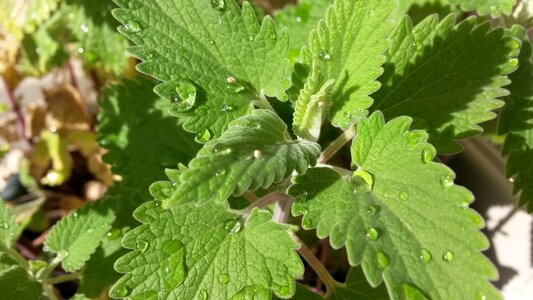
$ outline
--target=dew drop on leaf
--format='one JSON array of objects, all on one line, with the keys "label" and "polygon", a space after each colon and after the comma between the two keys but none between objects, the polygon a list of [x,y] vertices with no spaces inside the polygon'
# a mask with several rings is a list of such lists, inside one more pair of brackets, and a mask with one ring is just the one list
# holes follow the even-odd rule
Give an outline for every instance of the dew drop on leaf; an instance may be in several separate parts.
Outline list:
[{"label": "dew drop on leaf", "polygon": [[182,243],[178,240],[170,240],[163,243],[162,248],[163,252],[167,255],[162,265],[161,277],[163,281],[165,291],[170,291],[174,289],[181,284],[184,280],[186,275],[185,256],[185,249]]},{"label": "dew drop on leaf", "polygon": [[321,60],[324,61],[330,61],[331,59],[331,55],[327,52],[323,50],[321,50],[318,55]]},{"label": "dew drop on leaf", "polygon": [[384,253],[380,251],[378,251],[377,254],[377,259],[378,265],[383,269],[390,265],[390,260],[388,256]]},{"label": "dew drop on leaf", "polygon": [[428,299],[419,289],[414,286],[410,284],[403,284],[403,294],[401,298],[402,299]]},{"label": "dew drop on leaf", "polygon": [[254,36],[250,35],[249,34],[248,39],[251,43],[252,42],[255,40]]},{"label": "dew drop on leaf", "polygon": [[87,33],[89,32],[89,28],[86,24],[82,24],[81,26],[80,24],[80,28],[82,32]]},{"label": "dew drop on leaf", "polygon": [[282,286],[278,291],[278,294],[281,296],[285,296],[289,295],[290,291],[290,287],[286,286]]},{"label": "dew drop on leaf", "polygon": [[405,135],[407,147],[408,149],[412,149],[413,148],[418,144],[423,141],[423,139],[424,135],[421,132],[417,131],[412,131],[414,132],[410,132]]},{"label": "dew drop on leaf", "polygon": [[90,234],[94,232],[94,227],[93,229],[92,227],[88,229],[87,232],[89,234]]},{"label": "dew drop on leaf", "polygon": [[448,262],[452,262],[454,258],[454,253],[450,251],[448,251],[444,253],[442,257],[444,261]]},{"label": "dew drop on leaf", "polygon": [[478,291],[476,294],[476,298],[474,299],[479,300],[487,300],[487,299],[486,295],[482,292]]},{"label": "dew drop on leaf", "polygon": [[402,201],[407,201],[409,197],[408,193],[404,191],[401,191],[399,194],[399,199]]},{"label": "dew drop on leaf", "polygon": [[207,300],[208,298],[208,292],[204,289],[203,289],[199,292],[197,300],[198,299],[199,300]]},{"label": "dew drop on leaf", "polygon": [[233,107],[232,106],[227,104],[228,103],[223,103],[221,106],[221,110],[224,112],[232,111],[233,109]]},{"label": "dew drop on leaf", "polygon": [[215,44],[214,40],[210,39],[208,39],[208,43],[211,45],[214,45]]},{"label": "dew drop on leaf", "polygon": [[374,184],[374,178],[372,174],[364,170],[360,169],[358,170],[357,170],[353,173],[353,177],[356,179],[362,179],[362,180],[372,191]]},{"label": "dew drop on leaf", "polygon": [[304,208],[306,207],[301,207],[297,206],[299,207],[295,208],[296,215],[304,215],[308,213],[308,209]]},{"label": "dew drop on leaf", "polygon": [[212,137],[211,131],[209,129],[205,129],[201,131],[196,135],[195,140],[196,141],[200,143],[205,143],[209,141]]},{"label": "dew drop on leaf", "polygon": [[419,258],[422,262],[427,263],[431,262],[432,258],[432,256],[430,252],[426,249],[423,249],[420,254]]},{"label": "dew drop on leaf", "polygon": [[217,171],[216,171],[215,175],[218,177],[224,176],[226,174],[226,170],[225,169],[221,169]]},{"label": "dew drop on leaf", "polygon": [[219,11],[223,11],[225,8],[225,0],[210,0],[211,7],[216,10]]},{"label": "dew drop on leaf", "polygon": [[67,258],[69,256],[69,252],[65,250],[62,250],[58,252],[57,256],[61,259]]},{"label": "dew drop on leaf", "polygon": [[145,253],[149,246],[149,242],[145,240],[141,239],[140,239],[136,241],[136,249],[140,251],[141,253]]},{"label": "dew drop on leaf", "polygon": [[428,146],[422,152],[422,161],[425,165],[426,164],[432,161],[436,154],[435,152],[435,148]]},{"label": "dew drop on leaf", "polygon": [[376,206],[372,205],[368,205],[367,208],[367,213],[372,216],[376,214],[378,210]]},{"label": "dew drop on leaf", "polygon": [[113,228],[115,229],[110,230],[106,235],[109,240],[114,240],[120,237],[121,233],[121,230],[117,228]]},{"label": "dew drop on leaf", "polygon": [[254,158],[258,159],[262,157],[262,152],[259,150],[254,150],[253,154]]},{"label": "dew drop on leaf", "polygon": [[450,187],[454,185],[454,177],[450,174],[446,176],[445,176],[441,179],[441,183],[443,187]]},{"label": "dew drop on leaf", "polygon": [[9,229],[9,224],[6,222],[2,222],[4,223],[0,224],[0,228],[5,229]]},{"label": "dew drop on leaf", "polygon": [[306,229],[310,229],[314,226],[314,222],[312,218],[308,217],[304,218],[304,219],[302,223],[303,228]]},{"label": "dew drop on leaf", "polygon": [[513,58],[508,61],[508,65],[514,68],[515,67],[517,67],[519,63],[518,59],[514,58]]},{"label": "dew drop on leaf", "polygon": [[129,290],[128,290],[127,286],[123,285],[117,285],[113,290],[113,296],[120,298],[124,298],[125,297],[129,294]]},{"label": "dew drop on leaf", "polygon": [[221,284],[227,284],[230,280],[230,276],[227,274],[219,274],[218,277],[218,282]]},{"label": "dew drop on leaf", "polygon": [[366,236],[368,240],[373,241],[377,240],[379,238],[379,234],[378,230],[374,228],[370,228],[367,232]]},{"label": "dew drop on leaf", "polygon": [[141,31],[142,27],[141,26],[138,22],[132,20],[128,20],[125,25],[123,25],[122,29],[126,32],[136,33],[137,32]]}]

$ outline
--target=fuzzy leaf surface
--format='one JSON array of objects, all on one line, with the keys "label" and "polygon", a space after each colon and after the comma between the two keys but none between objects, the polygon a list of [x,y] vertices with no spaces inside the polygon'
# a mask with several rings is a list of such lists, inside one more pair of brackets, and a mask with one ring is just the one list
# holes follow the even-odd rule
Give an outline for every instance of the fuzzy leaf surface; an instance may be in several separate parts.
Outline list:
[{"label": "fuzzy leaf surface", "polygon": [[516,57],[519,51],[519,43],[511,37],[505,37],[503,29],[491,29],[489,23],[478,24],[476,18],[470,18],[456,25],[454,15],[450,15],[440,22],[436,16],[430,16],[413,28],[411,21],[408,17],[404,18],[392,33],[392,40],[384,73],[380,80],[384,86],[375,95],[374,110],[381,110],[388,119],[406,114],[414,119],[414,128],[427,130],[430,135],[430,141],[442,153],[453,153],[462,150],[456,140],[473,136],[483,131],[477,124],[493,119],[496,115],[492,111],[503,106],[503,101],[497,99],[508,95],[508,91],[502,87],[511,83],[506,75],[515,70],[517,66]]},{"label": "fuzzy leaf surface", "polygon": [[491,15],[494,19],[502,14],[506,15],[510,15],[517,1],[515,0],[446,0],[452,4],[460,5],[461,9],[465,11],[476,11],[479,15],[484,16]]},{"label": "fuzzy leaf surface", "polygon": [[287,55],[289,45],[288,34],[286,30],[277,31],[271,17],[266,17],[260,25],[250,4],[245,2],[241,9],[234,0],[217,1],[201,0],[138,0],[126,1],[115,1],[124,8],[114,10],[115,17],[124,25],[120,31],[138,46],[129,51],[144,62],[138,66],[138,70],[165,82],[156,88],[156,92],[168,99],[182,101],[176,94],[176,88],[180,89],[185,82],[190,82],[199,90],[192,108],[182,113],[189,116],[183,127],[187,130],[198,133],[209,131],[212,136],[219,136],[231,121],[250,112],[252,101],[263,95],[272,96],[284,101],[288,98],[285,91],[290,87],[290,67]]},{"label": "fuzzy leaf surface", "polygon": [[139,207],[134,216],[144,224],[127,233],[123,240],[123,246],[134,250],[116,261],[115,267],[119,272],[126,273],[111,290],[111,296],[118,298],[155,296],[159,299],[204,299],[211,298],[230,299],[252,287],[258,290],[266,290],[287,299],[295,293],[295,278],[303,275],[303,265],[295,251],[299,246],[288,233],[288,225],[272,222],[270,212],[255,209],[244,223],[240,220],[240,216],[227,211],[227,207],[211,203],[198,207],[193,204],[183,205],[164,210],[158,200]]},{"label": "fuzzy leaf surface", "polygon": [[297,177],[288,192],[297,199],[292,208],[293,215],[303,215],[302,225],[306,229],[316,228],[318,237],[323,238],[329,236],[331,245],[335,248],[346,247],[350,265],[361,265],[367,279],[372,286],[377,286],[383,278],[392,299],[411,299],[408,295],[424,295],[432,299],[471,299],[482,296],[492,299],[501,299],[501,295],[487,280],[497,278],[496,270],[480,252],[488,247],[488,242],[478,229],[484,226],[482,218],[467,206],[474,198],[467,190],[453,184],[454,174],[446,166],[433,162],[435,150],[427,141],[427,134],[422,131],[409,131],[410,117],[399,117],[385,124],[382,113],[378,112],[358,123],[358,134],[352,145],[352,161],[358,168],[357,172],[342,175],[331,169],[325,168],[310,169],[305,175]]},{"label": "fuzzy leaf surface", "polygon": [[100,200],[99,201],[87,204],[83,207],[71,213],[66,217],[60,220],[52,229],[47,236],[44,243],[48,247],[49,251],[56,253],[62,257],[62,266],[65,271],[72,272],[79,270],[95,251],[106,234],[111,229],[111,225],[115,219],[113,208],[113,202]]},{"label": "fuzzy leaf surface", "polygon": [[318,66],[325,81],[335,80],[335,86],[332,91],[329,117],[333,125],[345,129],[365,115],[373,102],[369,95],[379,89],[380,85],[377,79],[383,72],[382,65],[385,61],[383,53],[387,47],[386,37],[392,27],[391,17],[395,8],[395,4],[392,0],[359,1],[339,0],[327,9],[325,19],[320,21],[316,29],[310,35],[309,47],[314,61]]},{"label": "fuzzy leaf surface", "polygon": [[232,195],[240,195],[249,190],[255,191],[260,188],[265,188],[286,178],[295,171],[301,174],[305,172],[309,165],[314,165],[320,153],[320,146],[315,143],[303,140],[287,141],[284,136],[288,126],[274,113],[268,110],[255,110],[252,114],[244,116],[232,122],[222,136],[206,143],[189,165],[189,169],[183,172],[180,176],[181,183],[171,197],[168,204],[173,205],[190,202],[203,203],[211,201],[222,202]]},{"label": "fuzzy leaf surface", "polygon": [[333,0],[299,0],[297,5],[289,4],[282,9],[274,12],[274,16],[276,23],[281,27],[288,29],[290,37],[290,46],[289,57],[293,62],[297,60],[300,54],[300,51],[303,46],[308,45],[309,37],[310,32],[315,29],[319,21],[324,18],[326,10],[333,2]]},{"label": "fuzzy leaf surface", "polygon": [[522,49],[519,58],[519,69],[510,76],[512,83],[509,87],[511,94],[505,98],[506,105],[502,111],[499,123],[499,130],[501,134],[507,134],[502,154],[508,156],[507,165],[507,176],[511,177],[515,176],[514,182],[515,192],[521,191],[520,204],[526,206],[529,212],[533,212],[533,64],[532,45],[522,27],[516,26],[512,28],[513,35],[522,40]]},{"label": "fuzzy leaf surface", "polygon": [[0,200],[0,252],[4,248],[10,248],[15,241],[15,237],[17,236],[18,228],[17,224],[16,224],[14,215],[10,211],[1,197]]}]

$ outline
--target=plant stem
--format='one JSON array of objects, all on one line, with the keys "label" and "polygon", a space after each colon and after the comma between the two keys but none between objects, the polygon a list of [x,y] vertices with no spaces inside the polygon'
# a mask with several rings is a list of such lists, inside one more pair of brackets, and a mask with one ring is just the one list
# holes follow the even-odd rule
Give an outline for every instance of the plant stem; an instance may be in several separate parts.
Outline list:
[{"label": "plant stem", "polygon": [[8,97],[8,101],[10,105],[13,112],[15,113],[17,122],[19,129],[21,138],[25,139],[25,124],[23,116],[20,110],[20,108],[14,97],[13,93],[10,89],[5,78],[2,77],[2,81],[4,85]]},{"label": "plant stem", "polygon": [[329,296],[336,286],[336,282],[328,271],[320,261],[308,247],[295,235],[295,240],[301,245],[301,249],[297,250],[304,260],[308,263],[318,276],[324,283],[326,285],[327,291],[325,297]]},{"label": "plant stem", "polygon": [[29,269],[29,265],[26,259],[20,255],[17,251],[9,247],[7,248],[5,248],[4,251],[8,254],[16,261],[22,266],[27,269]]},{"label": "plant stem", "polygon": [[248,191],[244,193],[243,196],[245,198],[251,203],[252,203],[258,200],[259,198],[252,192]]},{"label": "plant stem", "polygon": [[352,140],[355,135],[355,127],[351,127],[350,129],[346,131],[342,134],[327,147],[322,153],[319,158],[317,162],[317,164],[322,164],[326,162],[330,159],[347,143],[351,140]]},{"label": "plant stem", "polygon": [[48,297],[49,300],[58,300],[57,295],[56,295],[54,287],[48,284],[43,284],[43,287],[45,292]]},{"label": "plant stem", "polygon": [[75,273],[60,275],[55,277],[49,278],[44,280],[45,283],[53,285],[64,282],[76,280],[80,278],[81,274],[81,272],[77,272]]},{"label": "plant stem", "polygon": [[43,269],[41,273],[38,275],[39,279],[44,279],[45,281],[56,268],[61,262],[63,258],[59,256],[56,256],[50,263],[47,267]]}]

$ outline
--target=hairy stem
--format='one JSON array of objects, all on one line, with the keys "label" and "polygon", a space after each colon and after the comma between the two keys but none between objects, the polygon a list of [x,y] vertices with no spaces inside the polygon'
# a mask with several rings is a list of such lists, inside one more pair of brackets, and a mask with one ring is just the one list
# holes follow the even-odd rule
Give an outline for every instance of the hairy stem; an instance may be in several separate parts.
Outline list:
[{"label": "hairy stem", "polygon": [[58,300],[58,298],[55,292],[55,291],[54,287],[48,284],[44,284],[43,287],[44,291],[48,298],[48,299],[53,300]]},{"label": "hairy stem", "polygon": [[273,203],[277,201],[282,201],[290,199],[291,198],[284,193],[280,192],[273,192],[261,198],[249,205],[246,209],[248,213],[252,211],[255,208],[264,208]]},{"label": "hairy stem", "polygon": [[21,138],[25,138],[25,122],[22,113],[18,104],[15,99],[13,92],[9,87],[9,86],[6,80],[2,76],[2,81],[3,83],[8,97],[8,101],[10,105],[13,112],[15,113],[18,127],[19,129]]},{"label": "hairy stem", "polygon": [[327,289],[326,297],[328,297],[335,288],[336,286],[336,282],[328,271],[320,261],[314,254],[299,238],[295,236],[295,240],[301,245],[301,248],[297,251],[302,257],[311,267],[322,281],[325,285]]},{"label": "hairy stem", "polygon": [[45,283],[53,285],[64,282],[76,280],[80,278],[81,274],[81,272],[75,272],[77,273],[66,274],[50,278],[44,280]]},{"label": "hairy stem", "polygon": [[327,147],[321,154],[317,162],[317,164],[322,164],[326,162],[330,159],[347,143],[351,140],[352,140],[355,135],[355,127],[351,127],[350,129],[346,131],[342,134]]},{"label": "hairy stem", "polygon": [[243,196],[245,198],[251,203],[252,203],[258,200],[259,198],[252,192],[248,191],[244,193]]},{"label": "hairy stem", "polygon": [[17,251],[9,247],[2,250],[4,251],[9,255],[17,262],[23,267],[27,269],[29,268],[29,265],[26,259],[20,255]]}]

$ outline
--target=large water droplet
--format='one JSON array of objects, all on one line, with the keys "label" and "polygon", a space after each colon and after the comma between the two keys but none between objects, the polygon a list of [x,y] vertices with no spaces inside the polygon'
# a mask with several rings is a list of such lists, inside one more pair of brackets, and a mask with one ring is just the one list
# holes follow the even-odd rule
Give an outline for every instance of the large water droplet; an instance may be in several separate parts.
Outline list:
[{"label": "large water droplet", "polygon": [[141,26],[138,22],[131,20],[130,20],[125,23],[122,28],[124,32],[129,32],[133,33],[141,31],[142,27]]},{"label": "large water droplet", "polygon": [[136,249],[140,251],[141,253],[145,253],[149,246],[149,242],[143,239],[140,239],[136,241]]},{"label": "large water droplet", "polygon": [[331,55],[327,52],[324,50],[320,50],[318,56],[321,60],[325,61],[327,61],[331,60]]},{"label": "large water droplet", "polygon": [[374,241],[378,239],[379,238],[379,234],[378,230],[374,228],[370,228],[367,232],[366,236],[368,240]]},{"label": "large water droplet", "polygon": [[218,177],[224,176],[226,174],[226,170],[224,169],[218,169],[220,170],[216,171],[215,175]]},{"label": "large water droplet", "polygon": [[425,263],[427,263],[431,262],[432,258],[432,256],[430,252],[428,251],[429,250],[423,249],[420,254],[419,259]]},{"label": "large water droplet", "polygon": [[229,234],[236,234],[240,232],[242,228],[242,224],[240,220],[234,220],[233,224],[231,226],[227,226],[231,224],[226,224],[226,228],[229,232]]},{"label": "large water droplet", "polygon": [[308,191],[302,186],[300,185],[296,185],[292,187],[291,186],[290,195],[294,197],[295,201],[299,202],[303,202],[307,200],[309,195]]},{"label": "large water droplet", "polygon": [[436,154],[435,150],[436,149],[431,146],[427,146],[422,152],[422,161],[425,165],[426,164],[432,161]]},{"label": "large water droplet", "polygon": [[283,286],[279,288],[278,293],[281,296],[285,296],[289,295],[290,291],[290,287],[286,286]]},{"label": "large water droplet", "polygon": [[441,183],[443,187],[450,187],[454,185],[454,178],[452,174],[447,174],[449,175],[445,176],[441,179]]},{"label": "large water droplet", "polygon": [[255,151],[254,149],[253,155],[255,159],[258,159],[262,157],[263,155],[261,151],[256,149]]},{"label": "large water droplet", "polygon": [[314,226],[314,220],[310,217],[305,217],[302,223],[303,228],[306,229],[312,229]]},{"label": "large water droplet", "polygon": [[125,285],[122,284],[115,287],[112,292],[113,292],[113,296],[120,298],[124,298],[125,297],[129,294],[129,290],[126,285]]},{"label": "large water droplet", "polygon": [[401,191],[399,194],[399,199],[402,201],[407,201],[409,197],[408,193],[404,191]]},{"label": "large water droplet", "polygon": [[203,289],[199,292],[197,300],[198,299],[199,300],[207,300],[208,298],[208,292],[204,289]]},{"label": "large water droplet", "polygon": [[448,251],[444,253],[442,257],[444,261],[449,262],[453,261],[454,257],[454,253],[450,251]]},{"label": "large water droplet", "polygon": [[181,81],[176,87],[174,93],[173,91],[172,99],[175,103],[174,106],[178,112],[185,112],[191,110],[195,103],[196,103],[197,91],[196,87],[190,82],[186,81]]},{"label": "large water droplet", "polygon": [[364,170],[360,169],[358,170],[357,170],[353,173],[353,177],[356,179],[362,179],[363,182],[366,183],[370,190],[372,190],[374,185],[374,178],[372,174]]},{"label": "large water droplet", "polygon": [[223,11],[225,8],[225,1],[223,0],[210,0],[211,6],[214,9],[219,11]]},{"label": "large water droplet", "polygon": [[198,132],[194,140],[200,143],[205,143],[211,140],[212,136],[211,132],[209,129],[205,129],[199,132]]},{"label": "large water droplet", "polygon": [[4,222],[0,224],[0,228],[5,229],[9,229],[9,224],[6,222]]},{"label": "large water droplet", "polygon": [[372,216],[376,214],[378,210],[378,208],[376,206],[372,205],[368,205],[367,208],[367,213]]},{"label": "large water droplet", "polygon": [[519,60],[515,58],[513,58],[509,60],[508,63],[509,66],[513,67],[513,68],[518,66],[519,62]]},{"label": "large water droplet", "polygon": [[221,284],[227,284],[230,280],[231,279],[229,275],[227,274],[219,274],[218,277],[218,282]]},{"label": "large water droplet", "polygon": [[81,26],[80,24],[80,28],[82,32],[87,33],[89,32],[89,28],[86,24],[82,24]]},{"label": "large water droplet", "polygon": [[378,251],[377,256],[378,265],[383,269],[390,265],[390,260],[388,256],[384,253],[380,251]]}]

